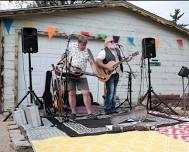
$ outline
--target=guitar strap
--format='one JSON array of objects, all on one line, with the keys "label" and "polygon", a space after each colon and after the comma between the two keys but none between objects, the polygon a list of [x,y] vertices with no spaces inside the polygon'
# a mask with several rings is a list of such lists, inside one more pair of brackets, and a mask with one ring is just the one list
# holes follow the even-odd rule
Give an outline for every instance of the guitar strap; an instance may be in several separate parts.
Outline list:
[{"label": "guitar strap", "polygon": [[[123,60],[122,59],[120,50],[117,48],[116,49],[116,50],[119,61]],[[120,64],[120,68],[123,73],[123,64]]]},{"label": "guitar strap", "polygon": [[89,56],[93,62],[94,64],[95,62],[94,57],[90,49],[87,48],[87,49]]}]

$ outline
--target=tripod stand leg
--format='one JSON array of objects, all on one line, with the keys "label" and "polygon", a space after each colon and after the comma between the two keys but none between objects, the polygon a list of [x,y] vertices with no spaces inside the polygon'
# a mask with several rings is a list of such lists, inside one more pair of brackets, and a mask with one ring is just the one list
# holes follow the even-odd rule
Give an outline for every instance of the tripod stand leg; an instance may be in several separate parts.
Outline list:
[{"label": "tripod stand leg", "polygon": [[[141,100],[140,99],[141,103],[142,103],[142,102],[146,97],[147,96],[149,91],[147,89],[147,91]],[[147,103],[146,107],[148,110],[148,100]]]},{"label": "tripod stand leg", "polygon": [[[33,90],[31,92],[36,99],[37,99],[38,103],[40,103],[40,105],[44,105],[43,104],[41,101],[40,99],[39,101],[39,99]],[[33,97],[33,99],[34,99],[34,98]],[[35,102],[35,104],[36,104],[36,103]]]},{"label": "tripod stand leg", "polygon": [[155,96],[160,102],[159,104],[153,107],[153,109],[154,109],[161,105],[162,104],[163,104],[173,113],[177,115],[179,114],[173,110],[169,105],[159,98],[159,97],[152,89],[152,92]]},{"label": "tripod stand leg", "polygon": [[[122,106],[125,102],[126,101],[128,101],[129,102],[128,98],[126,99],[115,108],[116,110]],[[130,103],[129,104],[130,107]],[[130,108],[130,109],[131,109],[132,108]]]},{"label": "tripod stand leg", "polygon": [[[17,109],[16,108],[20,107],[19,106],[29,94],[29,90],[26,94],[20,101],[16,106],[13,111]],[[8,116],[3,120],[5,122],[12,114],[12,112],[10,112]]]},{"label": "tripod stand leg", "polygon": [[[31,91],[32,99],[34,99],[34,97],[37,99],[40,104],[44,104],[42,103],[41,102],[33,90]],[[41,116],[40,117],[41,125],[44,126]]]}]

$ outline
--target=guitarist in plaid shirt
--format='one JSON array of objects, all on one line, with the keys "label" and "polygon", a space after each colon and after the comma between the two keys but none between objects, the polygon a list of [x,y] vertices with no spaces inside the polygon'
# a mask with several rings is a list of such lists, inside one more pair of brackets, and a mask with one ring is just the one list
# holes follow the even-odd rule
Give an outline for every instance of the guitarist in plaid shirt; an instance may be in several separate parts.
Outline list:
[{"label": "guitarist in plaid shirt", "polygon": [[[108,66],[109,61],[113,61],[117,62],[122,60],[123,59],[123,55],[120,50],[116,48],[112,37],[107,37],[105,40],[104,44],[105,48],[101,51],[98,54],[96,60],[96,65],[100,68],[102,68],[111,72],[114,71],[113,73],[108,80],[108,81],[105,82],[106,91],[106,95],[105,99],[104,108],[105,114],[110,115],[108,114],[116,113],[118,112],[115,109],[115,102],[116,90],[119,79],[119,72],[122,71],[123,73],[123,66],[121,63],[116,69],[112,66]],[[132,58],[131,55],[127,60],[128,63]]]}]

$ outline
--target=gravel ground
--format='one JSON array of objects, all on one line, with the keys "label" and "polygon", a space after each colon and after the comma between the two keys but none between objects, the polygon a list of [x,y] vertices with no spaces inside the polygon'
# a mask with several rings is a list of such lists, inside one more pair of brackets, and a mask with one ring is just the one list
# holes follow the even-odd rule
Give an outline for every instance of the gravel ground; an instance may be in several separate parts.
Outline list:
[{"label": "gravel ground", "polygon": [[11,148],[10,143],[11,143],[10,140],[8,131],[7,126],[7,122],[2,122],[4,118],[4,117],[1,113],[0,115],[0,152],[16,152]]}]

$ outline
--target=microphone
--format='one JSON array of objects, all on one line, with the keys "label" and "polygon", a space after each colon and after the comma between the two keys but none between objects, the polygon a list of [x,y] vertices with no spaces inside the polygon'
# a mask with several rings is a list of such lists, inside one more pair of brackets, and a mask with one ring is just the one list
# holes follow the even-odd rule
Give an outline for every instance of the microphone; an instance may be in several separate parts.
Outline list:
[{"label": "microphone", "polygon": [[115,44],[119,47],[123,47],[123,45],[117,43]]},{"label": "microphone", "polygon": [[61,60],[67,57],[67,53],[63,53],[61,57]]},{"label": "microphone", "polygon": [[67,54],[65,53],[63,53],[60,60],[57,64],[57,65],[64,64],[63,58],[64,60],[67,56]]}]

